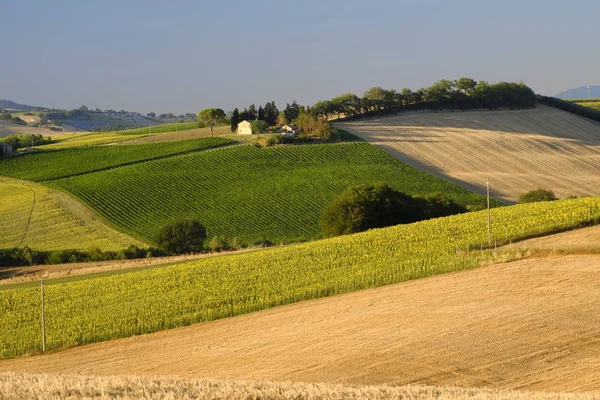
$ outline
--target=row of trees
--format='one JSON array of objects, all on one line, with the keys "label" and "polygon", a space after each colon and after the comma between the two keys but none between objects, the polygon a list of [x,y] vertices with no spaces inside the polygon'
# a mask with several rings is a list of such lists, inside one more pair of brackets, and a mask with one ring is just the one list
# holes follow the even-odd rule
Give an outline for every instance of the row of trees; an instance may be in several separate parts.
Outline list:
[{"label": "row of trees", "polygon": [[328,100],[316,102],[310,110],[313,115],[326,117],[332,115],[344,116],[350,118],[365,115],[400,112],[406,110],[462,110],[483,108],[494,109],[501,107],[516,108],[529,108],[534,106],[536,99],[534,92],[522,82],[503,82],[492,84],[482,81],[478,82],[470,78],[461,78],[457,80],[441,80],[428,87],[413,91],[409,89],[403,89],[399,92],[393,89],[386,90],[380,87],[372,87],[364,93],[362,98],[350,93],[343,94]]},{"label": "row of trees", "polygon": [[265,104],[265,106],[259,106],[258,111],[253,103],[251,105],[240,112],[238,108],[234,108],[230,121],[231,125],[231,131],[233,132],[236,130],[239,123],[245,120],[250,121],[260,120],[266,122],[268,126],[274,126],[278,123],[279,113],[274,101]]}]

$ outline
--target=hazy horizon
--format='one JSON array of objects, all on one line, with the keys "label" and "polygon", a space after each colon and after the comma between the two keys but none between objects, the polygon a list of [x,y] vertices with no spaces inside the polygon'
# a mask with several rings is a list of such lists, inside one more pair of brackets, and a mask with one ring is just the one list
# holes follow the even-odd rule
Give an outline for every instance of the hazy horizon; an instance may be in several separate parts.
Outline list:
[{"label": "hazy horizon", "polygon": [[71,109],[84,104],[91,108],[167,113],[197,112],[205,107],[218,107],[227,110],[274,101],[280,109],[295,99],[301,104],[309,104],[348,92],[359,94],[373,86],[399,90],[403,88],[418,89],[441,79],[456,79],[463,76],[489,81],[523,81],[538,93],[550,95],[581,86],[600,84],[597,74],[600,55],[591,51],[596,17],[600,11],[600,3],[584,0],[568,4],[561,1],[507,1],[496,3],[467,0],[449,3],[442,1],[306,1],[300,2],[266,1],[199,4],[189,1],[160,2],[147,1],[87,3],[74,1],[62,1],[56,4],[39,1],[0,2],[0,12],[3,17],[0,34],[7,41],[0,69],[0,98],[30,105]]}]

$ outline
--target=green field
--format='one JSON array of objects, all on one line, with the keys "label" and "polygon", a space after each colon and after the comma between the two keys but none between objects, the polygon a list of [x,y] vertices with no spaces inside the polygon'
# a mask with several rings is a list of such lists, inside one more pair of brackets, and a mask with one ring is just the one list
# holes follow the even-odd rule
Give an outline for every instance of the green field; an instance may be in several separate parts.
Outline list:
[{"label": "green field", "polygon": [[104,251],[114,251],[121,250],[132,244],[145,247],[141,242],[118,232],[108,227],[83,206],[66,195],[55,191],[41,185],[4,178],[0,178],[0,217],[2,232],[0,236],[0,249],[7,249],[17,247],[22,248],[26,245],[38,251],[48,251],[74,249],[86,250],[92,248],[99,248]]},{"label": "green field", "polygon": [[[169,266],[71,282],[49,281],[46,290],[46,332],[49,349],[78,345],[162,330],[249,312],[294,302],[394,283],[474,267],[493,257],[492,252],[464,251],[487,241],[487,211],[481,211],[380,229],[282,248],[211,258]],[[581,198],[577,199],[502,207],[492,210],[492,232],[494,240],[537,234],[600,220],[600,198]],[[4,321],[0,326],[0,357],[10,357],[41,349],[39,287],[0,290],[0,313]]]},{"label": "green field", "polygon": [[600,111],[600,98],[594,98],[590,99],[567,99],[567,101],[577,104],[581,106],[589,108]]},{"label": "green field", "polygon": [[146,144],[126,146],[107,146],[85,147],[52,151],[40,151],[13,157],[0,162],[0,175],[15,178],[33,181],[42,181],[61,178],[115,167],[128,164],[211,148],[235,143],[228,139],[215,137],[211,138],[195,139],[175,142]]},{"label": "green field", "polygon": [[50,186],[73,194],[125,232],[152,241],[161,227],[182,218],[195,218],[207,227],[208,237],[223,236],[229,239],[238,237],[248,244],[263,237],[275,243],[313,239],[319,236],[318,221],[323,210],[332,200],[349,186],[387,181],[397,189],[409,194],[443,193],[462,204],[482,208],[486,202],[484,198],[446,181],[405,165],[383,151],[365,143],[330,144],[260,148],[252,145],[243,145],[212,151],[172,157],[49,182]]}]

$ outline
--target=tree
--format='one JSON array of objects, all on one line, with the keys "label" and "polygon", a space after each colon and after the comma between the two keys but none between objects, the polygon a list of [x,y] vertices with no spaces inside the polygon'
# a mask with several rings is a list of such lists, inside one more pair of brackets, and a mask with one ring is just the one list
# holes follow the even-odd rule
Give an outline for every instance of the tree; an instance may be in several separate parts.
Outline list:
[{"label": "tree", "polygon": [[545,189],[539,188],[527,192],[523,194],[519,197],[519,203],[528,203],[546,201],[553,201],[558,199],[553,191]]},{"label": "tree", "polygon": [[287,104],[285,110],[284,109],[284,114],[288,121],[292,121],[296,119],[300,113],[300,108],[296,101],[294,100],[292,104]]},{"label": "tree", "polygon": [[239,122],[243,121],[240,118],[239,110],[236,108],[234,108],[233,112],[232,110],[231,123],[231,132],[235,132],[239,123]]},{"label": "tree", "polygon": [[203,121],[209,126],[212,138],[213,135],[213,128],[215,124],[225,119],[226,114],[222,109],[216,108],[209,108],[201,111],[198,115],[198,120]]},{"label": "tree", "polygon": [[277,118],[279,113],[274,101],[271,102],[266,104],[264,108],[264,119],[268,124],[270,126],[275,126],[277,123]]},{"label": "tree", "polygon": [[156,117],[156,113],[155,112],[151,112],[147,114],[147,117],[150,118],[154,118]]},{"label": "tree", "polygon": [[258,120],[261,120],[266,121],[265,117],[265,113],[263,108],[261,107],[263,106],[259,106],[257,117]]},{"label": "tree", "polygon": [[83,112],[87,112],[88,111],[88,107],[86,105],[82,105],[78,110],[79,111],[83,113]]},{"label": "tree", "polygon": [[193,220],[184,220],[168,225],[162,228],[159,232],[156,238],[156,243],[159,248],[168,252],[178,254],[193,252],[199,252],[203,251],[203,243],[206,236],[206,229],[199,221]]},{"label": "tree", "polygon": [[325,209],[320,222],[322,230],[325,236],[333,236],[364,231],[368,229],[382,227],[415,221],[415,206],[411,197],[393,189],[386,183],[381,182],[371,186],[357,186],[349,188],[339,196]]},{"label": "tree", "polygon": [[256,109],[254,104],[251,104],[248,109],[248,118],[246,118],[250,121],[256,120],[257,118],[257,114]]},{"label": "tree", "polygon": [[268,125],[265,121],[260,120],[256,120],[252,122],[251,123],[251,128],[253,133],[257,133],[258,135],[258,139],[260,139],[260,133],[266,132]]},{"label": "tree", "polygon": [[470,78],[463,77],[459,79],[455,82],[455,84],[456,88],[468,96],[472,95],[477,85],[477,81],[474,80]]}]

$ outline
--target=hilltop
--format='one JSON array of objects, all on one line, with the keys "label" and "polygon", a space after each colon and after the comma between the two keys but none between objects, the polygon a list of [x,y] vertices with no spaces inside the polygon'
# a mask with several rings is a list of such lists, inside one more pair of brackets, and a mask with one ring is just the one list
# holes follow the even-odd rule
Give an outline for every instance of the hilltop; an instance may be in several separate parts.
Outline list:
[{"label": "hilltop", "polygon": [[517,110],[450,112],[409,112],[390,117],[383,117],[353,122],[337,123],[337,127],[344,129],[380,147],[400,160],[421,170],[435,175],[481,194],[486,194],[486,181],[490,181],[492,197],[508,202],[516,202],[521,193],[540,187],[552,190],[560,197],[575,195],[600,195],[600,157],[596,150],[600,143],[600,123],[564,111],[538,104],[535,109]]},{"label": "hilltop", "polygon": [[3,109],[19,111],[30,111],[35,109],[38,108],[38,107],[21,104],[16,103],[10,100],[8,100],[2,99],[4,100],[0,100],[0,109]]},{"label": "hilltop", "polygon": [[570,89],[555,95],[554,97],[562,99],[587,99],[588,97],[595,98],[600,97],[600,86],[596,86],[590,85],[589,90],[587,85],[576,88]]}]

